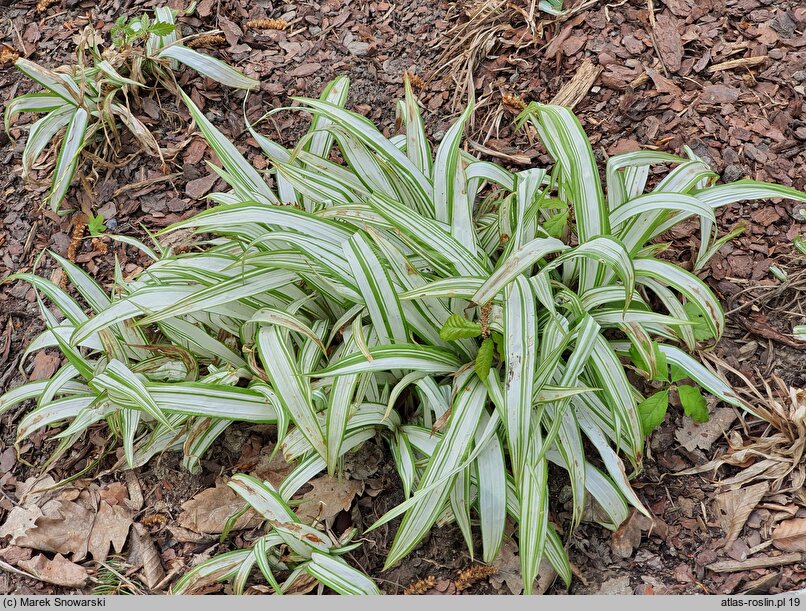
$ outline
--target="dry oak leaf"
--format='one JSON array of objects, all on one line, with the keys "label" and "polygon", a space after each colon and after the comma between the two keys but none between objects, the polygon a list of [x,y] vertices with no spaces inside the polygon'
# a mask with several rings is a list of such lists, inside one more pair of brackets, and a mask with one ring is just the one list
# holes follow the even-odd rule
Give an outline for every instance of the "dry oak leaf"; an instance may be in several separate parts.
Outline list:
[{"label": "dry oak leaf", "polygon": [[125,500],[129,499],[129,492],[127,486],[120,482],[112,482],[99,490],[100,500],[109,504],[110,505],[123,505]]},{"label": "dry oak leaf", "polygon": [[711,415],[708,421],[700,424],[689,418],[684,419],[684,423],[675,433],[675,438],[688,451],[692,452],[698,449],[709,450],[714,442],[725,434],[737,417],[736,411],[731,408],[718,408]]},{"label": "dry oak leaf", "polygon": [[498,556],[491,564],[498,570],[495,575],[490,576],[490,581],[492,585],[496,590],[500,590],[504,584],[513,595],[519,595],[523,590],[523,582],[520,571],[520,559],[517,553],[517,546],[511,537],[505,537]]},{"label": "dry oak leaf", "polygon": [[18,566],[27,571],[42,581],[64,587],[81,587],[85,585],[88,575],[86,569],[68,560],[59,553],[51,560],[40,554],[29,560],[19,562]]},{"label": "dry oak leaf", "polygon": [[[184,528],[200,533],[211,534],[218,534],[223,532],[227,521],[230,516],[241,511],[246,504],[244,500],[227,486],[225,482],[219,480],[214,487],[203,491],[181,505],[183,511],[178,518],[178,524]],[[239,530],[258,526],[264,519],[250,509],[235,522],[234,530]]]},{"label": "dry oak leaf", "polygon": [[728,546],[736,540],[750,515],[769,489],[769,482],[762,482],[748,487],[721,493],[716,496],[716,510],[722,528],[726,533],[724,546]]},{"label": "dry oak leaf", "polygon": [[13,508],[9,513],[5,521],[0,527],[0,540],[10,536],[12,545],[21,537],[24,537],[28,530],[34,528],[37,519],[43,516],[41,509],[35,506],[30,508],[18,506]]},{"label": "dry oak leaf", "polygon": [[780,523],[773,533],[772,538],[774,546],[778,549],[788,552],[806,552],[806,518],[798,518],[794,519],[790,519]]},{"label": "dry oak leaf", "polygon": [[309,482],[314,487],[302,497],[302,502],[298,509],[297,514],[303,522],[315,520],[328,523],[342,510],[348,511],[352,505],[353,499],[364,491],[363,481],[340,479],[325,475]]},{"label": "dry oak leaf", "polygon": [[100,502],[99,510],[94,519],[88,543],[88,551],[96,561],[103,561],[107,558],[111,544],[117,554],[122,551],[128,537],[130,527],[132,523],[132,513],[128,508],[118,505],[113,506],[105,502]]},{"label": "dry oak leaf", "polygon": [[71,501],[52,500],[47,502],[42,508],[32,507],[27,509],[34,513],[41,511],[42,515],[36,518],[33,527],[26,529],[24,533],[13,538],[12,544],[48,552],[63,554],[72,554],[73,560],[81,560],[86,556],[87,546],[92,529],[94,513],[80,505]]}]

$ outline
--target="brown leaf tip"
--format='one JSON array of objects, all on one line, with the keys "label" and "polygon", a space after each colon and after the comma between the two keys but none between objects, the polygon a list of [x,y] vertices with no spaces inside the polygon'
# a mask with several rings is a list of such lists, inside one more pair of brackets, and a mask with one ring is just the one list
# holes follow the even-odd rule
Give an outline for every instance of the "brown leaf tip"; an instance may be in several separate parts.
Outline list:
[{"label": "brown leaf tip", "polygon": [[413,88],[421,91],[426,88],[426,82],[418,75],[410,71],[404,73],[404,79],[408,79],[410,83]]}]

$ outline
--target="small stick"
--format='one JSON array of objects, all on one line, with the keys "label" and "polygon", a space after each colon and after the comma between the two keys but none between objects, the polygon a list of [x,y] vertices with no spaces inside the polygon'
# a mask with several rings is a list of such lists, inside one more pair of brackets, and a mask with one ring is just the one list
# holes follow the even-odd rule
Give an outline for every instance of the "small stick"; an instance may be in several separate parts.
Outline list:
[{"label": "small stick", "polygon": [[716,562],[706,567],[710,570],[719,573],[734,572],[794,564],[802,561],[802,554],[796,552],[774,557],[764,557],[748,559],[744,561],[735,561],[729,560]]},{"label": "small stick", "polygon": [[739,67],[746,67],[755,66],[764,63],[769,57],[765,55],[763,56],[749,57],[726,61],[709,67],[708,72],[710,73],[714,73],[725,70],[730,70]]}]

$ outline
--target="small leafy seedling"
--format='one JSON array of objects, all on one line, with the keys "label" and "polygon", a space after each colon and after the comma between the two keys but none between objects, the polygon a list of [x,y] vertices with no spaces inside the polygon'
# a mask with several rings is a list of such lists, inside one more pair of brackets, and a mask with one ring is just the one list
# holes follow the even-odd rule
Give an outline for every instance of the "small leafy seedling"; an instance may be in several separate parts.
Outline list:
[{"label": "small leafy seedling", "polygon": [[105,232],[107,228],[104,222],[104,216],[100,213],[96,215],[89,215],[87,221],[87,229],[92,237],[97,237],[101,235]]},{"label": "small leafy seedling", "polygon": [[[698,386],[678,383],[689,378],[688,373],[675,364],[671,364],[671,372],[664,355],[654,342],[655,360],[654,374],[650,375],[650,367],[638,352],[632,349],[630,353],[631,359],[638,369],[643,371],[646,377],[655,382],[660,382],[666,384],[666,388],[655,393],[642,401],[638,406],[638,411],[644,433],[647,437],[662,423],[668,410],[669,400],[669,390],[675,390],[685,415],[689,417],[696,422],[703,423],[709,420],[707,402]],[[705,339],[711,339],[710,335]]]}]

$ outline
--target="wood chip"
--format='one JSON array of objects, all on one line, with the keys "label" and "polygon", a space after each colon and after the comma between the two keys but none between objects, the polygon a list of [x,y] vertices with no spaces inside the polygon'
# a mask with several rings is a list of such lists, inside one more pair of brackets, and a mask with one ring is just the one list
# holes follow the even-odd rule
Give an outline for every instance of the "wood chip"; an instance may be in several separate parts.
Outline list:
[{"label": "wood chip", "polygon": [[603,70],[601,66],[594,65],[591,60],[586,60],[576,72],[573,78],[564,85],[552,99],[549,103],[574,108],[585,97]]},{"label": "wood chip", "polygon": [[729,560],[716,562],[707,566],[709,570],[719,573],[726,573],[749,570],[788,565],[798,563],[802,561],[802,554],[798,553],[788,553],[780,556],[753,558],[742,561],[735,561]]},{"label": "wood chip", "polygon": [[749,57],[726,61],[712,66],[708,70],[709,73],[715,73],[720,71],[729,70],[740,67],[749,67],[758,65],[764,63],[769,57],[765,55],[763,56]]},{"label": "wood chip", "polygon": [[673,16],[668,13],[663,13],[657,17],[653,32],[654,37],[657,43],[657,50],[664,65],[671,72],[677,72],[681,67],[684,51],[677,20]]}]

